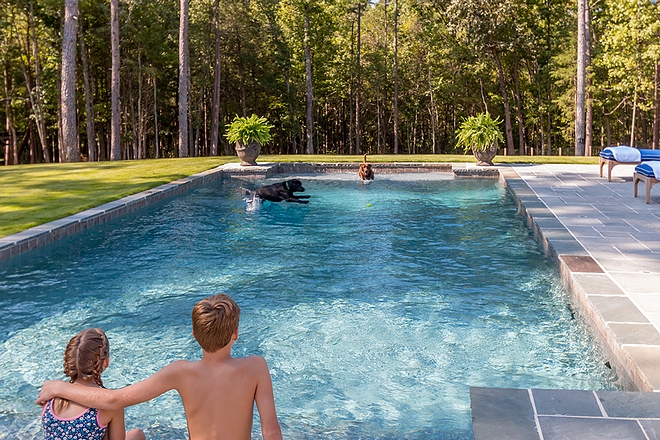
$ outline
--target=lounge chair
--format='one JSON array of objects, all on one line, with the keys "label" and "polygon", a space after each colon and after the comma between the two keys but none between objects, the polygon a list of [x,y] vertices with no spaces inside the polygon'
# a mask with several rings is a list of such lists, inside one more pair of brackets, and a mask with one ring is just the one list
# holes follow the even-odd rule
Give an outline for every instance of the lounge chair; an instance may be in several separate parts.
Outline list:
[{"label": "lounge chair", "polygon": [[650,190],[655,184],[660,182],[657,177],[660,177],[660,162],[655,161],[653,162],[644,162],[641,164],[636,166],[633,176],[634,196],[637,197],[638,193],[638,185],[640,181],[644,182],[646,191],[646,203],[650,204]]},{"label": "lounge chair", "polygon": [[637,165],[646,161],[660,161],[660,150],[644,149],[637,149],[632,147],[622,146],[616,147],[607,147],[600,152],[600,177],[603,177],[603,167],[607,162],[608,168],[608,181],[611,181],[612,168],[617,165],[622,164]]}]

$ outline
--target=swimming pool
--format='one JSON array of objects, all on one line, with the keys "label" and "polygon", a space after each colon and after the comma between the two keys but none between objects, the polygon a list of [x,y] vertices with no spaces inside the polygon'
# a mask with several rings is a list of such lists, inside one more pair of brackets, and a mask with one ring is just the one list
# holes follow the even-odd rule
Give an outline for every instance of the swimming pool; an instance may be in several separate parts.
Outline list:
[{"label": "swimming pool", "polygon": [[[545,259],[519,217],[508,193],[495,180],[443,179],[434,175],[380,177],[368,187],[342,176],[303,178],[311,204],[264,204],[255,212],[247,212],[240,186],[255,188],[258,182],[225,181],[213,184],[1,263],[0,270],[0,438],[34,438],[39,433],[38,408],[33,403],[42,380],[61,377],[62,350],[70,337],[84,327],[98,326],[106,330],[111,342],[111,366],[104,375],[105,386],[116,388],[140,380],[176,358],[197,359],[200,350],[190,335],[190,310],[198,299],[220,291],[233,295],[242,309],[240,332],[234,355],[261,354],[270,364],[280,421],[286,438],[332,438],[471,439],[468,386],[603,389],[615,388],[614,378],[584,324],[572,317],[554,265]],[[186,438],[182,405],[174,392],[160,398],[127,410],[128,426],[143,428],[150,439]]]}]

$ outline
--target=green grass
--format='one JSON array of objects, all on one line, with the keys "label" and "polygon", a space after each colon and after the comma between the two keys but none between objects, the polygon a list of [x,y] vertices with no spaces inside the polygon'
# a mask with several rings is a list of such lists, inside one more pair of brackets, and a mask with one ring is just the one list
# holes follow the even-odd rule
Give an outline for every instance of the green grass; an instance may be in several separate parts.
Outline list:
[{"label": "green grass", "polygon": [[[92,162],[65,164],[42,164],[0,167],[0,237],[19,232],[144,190],[230,162],[239,162],[237,157],[206,157],[199,158],[104,162]],[[368,155],[368,161],[373,163],[394,162],[476,162],[472,155]],[[327,163],[350,162],[362,162],[362,156],[294,155],[261,155],[258,162],[322,162]],[[507,163],[598,163],[598,158],[543,156],[497,156],[493,162],[502,164]]]},{"label": "green grass", "polygon": [[209,158],[167,159],[131,161],[55,164],[45,164],[10,166],[0,169],[0,237],[8,235],[106,203],[198,172],[210,169],[235,159],[231,157],[215,157]]}]

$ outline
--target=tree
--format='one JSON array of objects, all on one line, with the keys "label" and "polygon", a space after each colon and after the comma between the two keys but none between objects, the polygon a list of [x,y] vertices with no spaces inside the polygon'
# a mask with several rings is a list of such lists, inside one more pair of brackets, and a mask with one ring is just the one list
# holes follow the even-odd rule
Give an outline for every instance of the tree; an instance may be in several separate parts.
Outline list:
[{"label": "tree", "polygon": [[307,145],[307,154],[314,154],[313,135],[313,104],[314,102],[313,93],[311,47],[310,38],[310,7],[308,3],[304,7],[304,23],[305,67],[306,88],[307,94],[306,119]]},{"label": "tree", "polygon": [[586,0],[577,0],[577,19],[578,24],[577,33],[577,70],[576,93],[575,128],[575,156],[584,156],[585,152],[585,100],[586,66],[585,47],[586,43],[585,34],[585,28]]},{"label": "tree", "polygon": [[363,5],[358,2],[357,9],[357,30],[356,53],[356,73],[355,96],[355,150],[356,154],[360,154],[361,127],[360,124],[360,106],[361,70],[361,22]]},{"label": "tree", "polygon": [[500,2],[491,2],[487,0],[451,0],[447,13],[452,22],[450,26],[455,36],[466,44],[474,45],[478,51],[487,51],[492,55],[498,78],[504,110],[505,134],[508,155],[514,155],[514,149],[510,108],[502,60],[502,52],[512,45],[515,36],[518,32],[518,23],[515,18],[517,9],[512,0],[508,0]]},{"label": "tree", "polygon": [[394,28],[393,32],[394,46],[393,65],[394,93],[393,97],[394,101],[394,123],[393,121],[394,136],[393,153],[398,155],[399,133],[399,109],[398,102],[399,98],[398,81],[398,31],[399,9],[399,5],[398,0],[395,0],[394,11]]},{"label": "tree", "polygon": [[111,0],[111,9],[110,13],[111,17],[111,91],[111,137],[110,160],[121,160],[120,103],[120,49],[119,26],[119,0]]},{"label": "tree", "polygon": [[188,123],[188,86],[189,58],[188,35],[188,27],[189,19],[188,15],[189,9],[188,0],[180,0],[180,15],[179,38],[179,96],[179,134],[178,138],[179,152],[179,157],[188,157],[188,146],[189,142]]},{"label": "tree", "polygon": [[85,98],[85,108],[86,128],[88,148],[88,159],[90,162],[98,160],[96,141],[96,136],[94,124],[94,117],[93,98],[89,78],[89,69],[87,61],[87,56],[82,29],[82,27],[79,27],[79,35],[81,59],[83,70],[83,79]]},{"label": "tree", "polygon": [[215,0],[213,9],[214,29],[214,65],[213,96],[211,116],[212,117],[211,126],[211,144],[210,155],[214,156],[218,154],[219,131],[220,105],[221,70],[221,50],[220,27],[220,4],[219,0]]},{"label": "tree", "polygon": [[65,0],[65,6],[64,27],[62,37],[62,61],[61,76],[62,80],[61,89],[61,107],[62,145],[60,158],[60,162],[76,162],[80,161],[80,154],[78,141],[75,80],[76,72],[76,47],[78,20],[78,0]]}]

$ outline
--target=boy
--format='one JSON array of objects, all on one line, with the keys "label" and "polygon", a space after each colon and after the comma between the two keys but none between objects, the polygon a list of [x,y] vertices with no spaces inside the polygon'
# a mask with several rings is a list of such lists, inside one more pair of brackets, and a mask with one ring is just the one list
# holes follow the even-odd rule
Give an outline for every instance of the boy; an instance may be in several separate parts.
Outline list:
[{"label": "boy", "polygon": [[41,405],[56,396],[91,407],[110,410],[119,409],[147,401],[173,389],[177,390],[182,399],[188,426],[190,440],[223,439],[251,439],[253,406],[256,401],[260,418],[263,440],[282,440],[282,435],[275,409],[271,378],[266,362],[262,357],[231,358],[231,347],[237,339],[240,310],[237,304],[227,295],[219,294],[202,300],[195,305],[192,313],[193,335],[203,350],[202,360],[193,362],[182,360],[176,361],[163,368],[147,379],[118,390],[85,387],[60,381],[47,381],[38,396],[37,404]]}]

